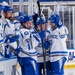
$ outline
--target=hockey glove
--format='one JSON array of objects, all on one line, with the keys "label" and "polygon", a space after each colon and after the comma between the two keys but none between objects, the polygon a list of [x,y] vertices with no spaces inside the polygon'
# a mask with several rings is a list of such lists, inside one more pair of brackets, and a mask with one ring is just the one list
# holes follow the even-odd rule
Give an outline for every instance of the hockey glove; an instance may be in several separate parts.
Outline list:
[{"label": "hockey glove", "polygon": [[41,31],[40,33],[39,31],[39,34],[42,40],[43,39],[45,38],[45,31]]},{"label": "hockey glove", "polygon": [[14,36],[10,37],[12,36],[7,36],[5,37],[5,41],[3,42],[8,43],[10,42],[11,43],[17,41],[18,41],[19,37],[19,35],[15,35],[17,36]]},{"label": "hockey glove", "polygon": [[50,47],[50,42],[49,41],[45,41],[44,44],[44,48],[47,49]]},{"label": "hockey glove", "polygon": [[16,49],[15,55],[17,55],[17,57],[20,52],[21,50],[22,52],[22,48],[20,47]]}]

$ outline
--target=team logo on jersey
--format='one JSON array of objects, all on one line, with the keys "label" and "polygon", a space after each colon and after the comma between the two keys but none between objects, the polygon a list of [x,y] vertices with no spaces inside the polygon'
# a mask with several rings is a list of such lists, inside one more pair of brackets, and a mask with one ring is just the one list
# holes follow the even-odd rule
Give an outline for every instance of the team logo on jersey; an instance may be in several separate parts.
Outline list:
[{"label": "team logo on jersey", "polygon": [[28,35],[30,33],[27,31],[23,33],[25,34],[23,35]]},{"label": "team logo on jersey", "polygon": [[50,38],[53,38],[58,39],[58,36],[56,35],[50,35]]}]

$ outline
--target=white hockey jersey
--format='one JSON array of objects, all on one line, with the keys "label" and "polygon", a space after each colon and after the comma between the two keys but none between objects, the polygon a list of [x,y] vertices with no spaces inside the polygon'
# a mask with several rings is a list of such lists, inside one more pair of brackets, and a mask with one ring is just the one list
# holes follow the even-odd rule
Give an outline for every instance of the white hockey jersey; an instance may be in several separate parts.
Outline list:
[{"label": "white hockey jersey", "polygon": [[21,25],[19,21],[18,20],[14,20],[14,25],[16,26],[14,26],[16,33],[16,35],[18,35],[21,28]]},{"label": "white hockey jersey", "polygon": [[[8,19],[6,19],[6,24],[4,30],[4,34],[5,40],[7,36],[13,37],[14,35],[15,37],[15,30],[14,23]],[[8,44],[15,49],[17,48],[17,44],[16,41],[12,43],[8,41],[9,42],[4,44],[6,45]]]},{"label": "white hockey jersey", "polygon": [[15,30],[14,23],[8,19],[6,19],[6,24],[5,28],[4,32],[5,30],[5,35],[15,35]]},{"label": "white hockey jersey", "polygon": [[50,50],[50,61],[52,62],[56,61],[65,56],[66,58],[67,54],[67,50],[66,41],[67,36],[65,31],[65,27],[63,25],[60,29],[56,28],[55,30],[50,30],[50,35],[49,39],[51,43]]},{"label": "white hockey jersey", "polygon": [[[35,34],[29,30],[24,28],[25,29],[21,29],[20,32],[20,34],[19,43],[23,50],[24,51],[30,54],[28,55],[31,55],[31,58],[35,59],[36,61],[37,59],[37,52],[35,48],[38,44],[38,42],[35,38],[34,36]],[[20,52],[18,56],[21,57],[30,57],[30,56],[27,55],[22,52]]]},{"label": "white hockey jersey", "polygon": [[1,18],[0,20],[0,43],[3,43],[4,41],[4,34],[3,36],[4,28],[4,23],[3,25]]},{"label": "white hockey jersey", "polygon": [[[44,61],[43,54],[43,50],[41,41],[41,37],[40,40],[40,41],[37,47],[36,48],[38,57],[37,60],[38,63],[43,63]],[[46,52],[46,61],[49,61],[49,48],[47,49],[44,48]],[[48,40],[49,32],[50,31],[46,31],[45,34],[46,38],[45,36],[44,41]]]}]

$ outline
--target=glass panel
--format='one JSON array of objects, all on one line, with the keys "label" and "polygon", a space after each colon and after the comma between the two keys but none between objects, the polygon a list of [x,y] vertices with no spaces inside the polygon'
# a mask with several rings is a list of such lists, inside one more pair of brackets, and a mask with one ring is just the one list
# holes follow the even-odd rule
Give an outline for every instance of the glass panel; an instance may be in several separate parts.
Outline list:
[{"label": "glass panel", "polygon": [[19,5],[13,5],[14,12],[18,12],[19,10]]},{"label": "glass panel", "polygon": [[75,39],[73,39],[73,21],[72,10],[72,6],[63,6],[59,4],[56,2],[54,5],[54,12],[60,15],[61,19],[62,23],[63,21],[63,25],[65,25],[67,27],[69,35],[68,34],[69,41],[67,43],[67,47],[70,48],[74,48],[74,46],[73,42]]},{"label": "glass panel", "polygon": [[28,5],[25,5],[23,6],[24,8],[23,12],[26,14],[28,14]]},{"label": "glass panel", "polygon": [[63,23],[63,25],[65,25],[68,29],[69,34],[68,38],[69,36],[69,41],[67,43],[67,47],[70,48],[74,48],[73,45],[73,39],[74,41],[73,36],[73,30],[72,17],[72,7],[68,6],[62,6],[64,7],[60,6],[63,8],[59,11],[60,13],[61,19]]}]

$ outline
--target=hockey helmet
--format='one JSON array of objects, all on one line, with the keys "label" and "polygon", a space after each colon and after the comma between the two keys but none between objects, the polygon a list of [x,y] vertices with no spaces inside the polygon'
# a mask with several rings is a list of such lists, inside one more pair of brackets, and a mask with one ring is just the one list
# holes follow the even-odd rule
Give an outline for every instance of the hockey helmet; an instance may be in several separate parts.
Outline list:
[{"label": "hockey helmet", "polygon": [[21,16],[19,19],[19,20],[21,24],[24,23],[24,16]]},{"label": "hockey helmet", "polygon": [[10,11],[12,11],[13,13],[13,8],[12,8],[9,6],[4,6],[3,11],[6,13]]},{"label": "hockey helmet", "polygon": [[48,19],[49,20],[53,23],[59,28],[62,26],[62,23],[60,19],[60,16],[56,14],[51,15]]},{"label": "hockey helmet", "polygon": [[32,16],[26,15],[24,17],[24,21],[25,23],[32,20],[33,19]]},{"label": "hockey helmet", "polygon": [[[38,26],[41,22],[40,21],[40,18],[37,18],[36,23]],[[43,18],[41,18],[42,22],[42,24],[46,24],[46,20]]]},{"label": "hockey helmet", "polygon": [[23,12],[15,12],[13,15],[13,17],[17,19],[18,20],[19,20],[21,16],[22,19],[23,14],[24,16]]},{"label": "hockey helmet", "polygon": [[3,6],[1,4],[0,6],[0,11],[4,10],[3,9]]}]

